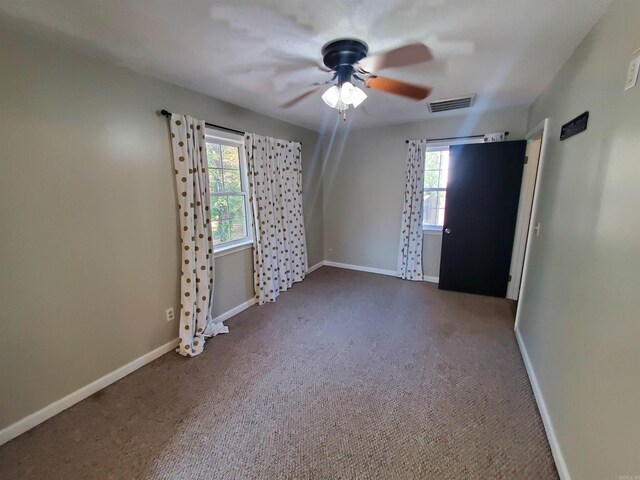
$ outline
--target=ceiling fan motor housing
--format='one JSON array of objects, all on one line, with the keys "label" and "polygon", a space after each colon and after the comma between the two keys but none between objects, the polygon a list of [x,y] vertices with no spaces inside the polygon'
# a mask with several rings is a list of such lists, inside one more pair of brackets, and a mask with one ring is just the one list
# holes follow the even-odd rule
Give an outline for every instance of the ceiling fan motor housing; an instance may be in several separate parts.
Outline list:
[{"label": "ceiling fan motor housing", "polygon": [[339,86],[346,82],[350,82],[354,71],[353,65],[365,57],[368,52],[368,47],[364,42],[354,39],[342,39],[329,42],[322,48],[323,62],[330,69],[336,72]]}]

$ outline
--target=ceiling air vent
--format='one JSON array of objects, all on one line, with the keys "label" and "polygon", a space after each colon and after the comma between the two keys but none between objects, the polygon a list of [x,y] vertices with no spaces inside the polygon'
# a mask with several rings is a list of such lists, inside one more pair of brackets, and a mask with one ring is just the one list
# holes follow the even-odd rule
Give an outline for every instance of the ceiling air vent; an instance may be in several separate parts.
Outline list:
[{"label": "ceiling air vent", "polygon": [[466,96],[447,99],[439,100],[428,103],[430,113],[435,113],[458,109],[467,108],[471,107],[473,103],[475,98],[475,94]]}]

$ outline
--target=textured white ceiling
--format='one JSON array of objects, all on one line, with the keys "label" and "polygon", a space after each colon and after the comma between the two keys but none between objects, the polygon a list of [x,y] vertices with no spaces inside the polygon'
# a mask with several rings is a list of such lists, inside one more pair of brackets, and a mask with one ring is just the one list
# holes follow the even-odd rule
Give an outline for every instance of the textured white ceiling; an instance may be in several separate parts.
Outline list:
[{"label": "textured white ceiling", "polygon": [[[321,63],[320,48],[333,38],[352,37],[364,40],[372,53],[414,41],[422,41],[432,48],[436,60],[426,64],[381,72],[386,76],[434,87],[431,100],[476,93],[475,111],[530,104],[544,88],[612,0],[240,0],[226,2],[203,0],[0,0],[0,12],[70,38],[83,47],[133,69],[280,119],[318,130],[338,113],[321,103],[321,90],[287,111],[278,106],[306,90],[311,83],[330,79],[329,74],[319,71],[315,65]],[[354,114],[353,128],[421,120],[441,114],[429,114],[426,104],[368,90],[370,97]]]}]

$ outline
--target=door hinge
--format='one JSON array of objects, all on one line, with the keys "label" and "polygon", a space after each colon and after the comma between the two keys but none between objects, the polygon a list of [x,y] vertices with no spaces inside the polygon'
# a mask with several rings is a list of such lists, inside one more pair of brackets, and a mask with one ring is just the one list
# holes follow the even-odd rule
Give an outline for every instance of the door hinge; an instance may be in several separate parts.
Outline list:
[{"label": "door hinge", "polygon": [[508,275],[508,282],[511,282],[512,280],[512,275]]},{"label": "door hinge", "polygon": [[525,156],[524,159],[524,163],[525,165],[528,164],[528,156]]}]

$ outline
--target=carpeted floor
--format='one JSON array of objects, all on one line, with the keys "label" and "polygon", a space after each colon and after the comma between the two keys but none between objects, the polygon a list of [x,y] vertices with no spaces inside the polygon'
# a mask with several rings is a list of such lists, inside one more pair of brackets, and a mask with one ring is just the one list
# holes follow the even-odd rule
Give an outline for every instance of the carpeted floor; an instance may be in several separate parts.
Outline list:
[{"label": "carpeted floor", "polygon": [[392,277],[323,267],[282,295],[275,304],[250,308],[227,322],[232,332],[209,340],[204,354],[190,360],[171,352],[0,448],[0,479],[238,479],[242,478],[387,479],[558,479],[542,425],[514,337],[512,312],[507,300],[440,291],[433,284],[398,280]]}]

